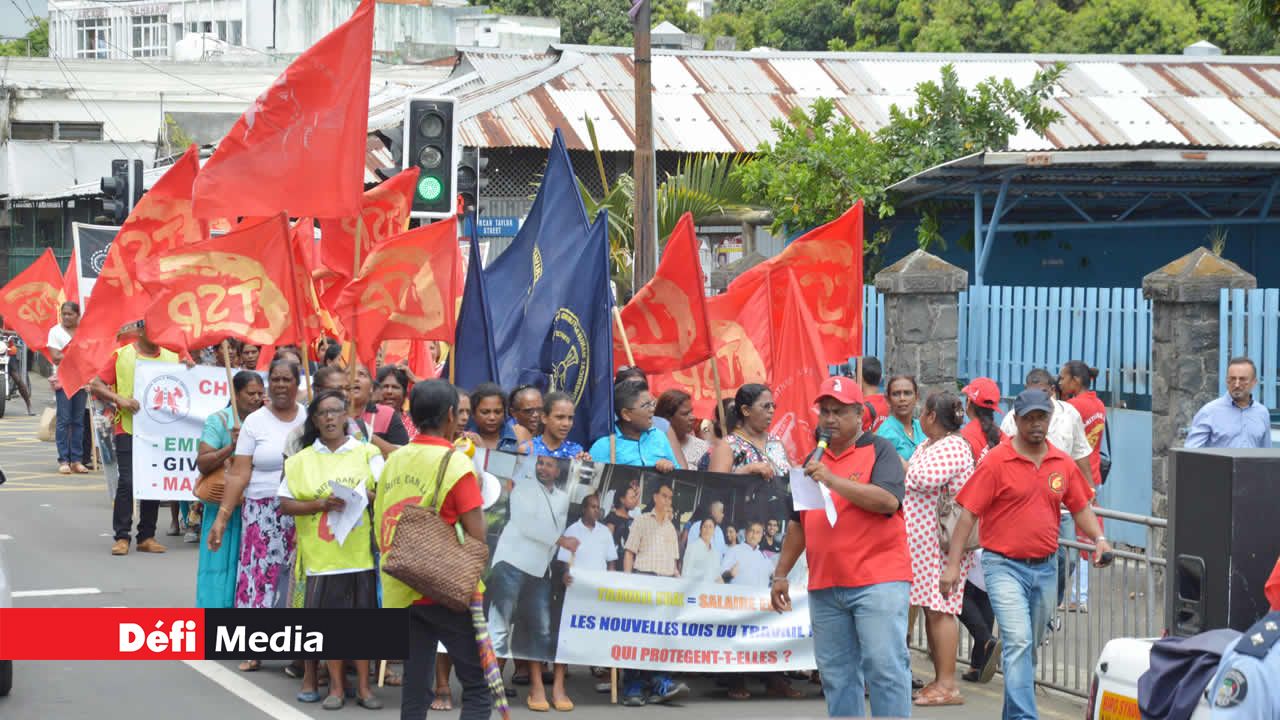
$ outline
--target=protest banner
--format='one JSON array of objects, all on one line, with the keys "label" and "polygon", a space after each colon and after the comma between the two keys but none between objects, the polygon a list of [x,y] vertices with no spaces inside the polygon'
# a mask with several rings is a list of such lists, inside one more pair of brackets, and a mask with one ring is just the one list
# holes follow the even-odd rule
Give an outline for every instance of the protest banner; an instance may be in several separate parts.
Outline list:
[{"label": "protest banner", "polygon": [[196,462],[197,449],[206,417],[228,406],[230,396],[225,368],[213,366],[199,366],[188,368],[181,364],[138,361],[135,376],[134,397],[142,407],[134,416],[133,471],[134,497],[140,500],[194,500],[192,492],[199,477]]},{"label": "protest banner", "polygon": [[103,269],[113,240],[120,229],[118,226],[105,226],[73,222],[73,257],[77,260],[74,272],[79,293],[82,312],[86,310],[88,302],[98,278]]},{"label": "protest banner", "polygon": [[[646,468],[481,451],[476,456],[477,470],[501,486],[501,495],[485,510],[492,561],[485,580],[490,638],[499,657],[611,667],[707,672],[805,669],[815,667],[806,595],[807,570],[802,562],[792,574],[792,612],[777,615],[769,606],[770,581],[791,511],[787,479],[684,471],[661,474]],[[576,551],[562,547],[561,538],[576,539]],[[641,542],[641,533],[657,542]]]}]

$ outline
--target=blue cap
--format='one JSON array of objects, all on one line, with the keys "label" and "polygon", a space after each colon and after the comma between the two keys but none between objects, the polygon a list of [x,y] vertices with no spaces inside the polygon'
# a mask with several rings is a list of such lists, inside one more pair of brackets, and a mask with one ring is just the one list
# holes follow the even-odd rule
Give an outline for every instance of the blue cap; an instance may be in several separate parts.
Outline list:
[{"label": "blue cap", "polygon": [[1017,396],[1014,403],[1014,411],[1016,416],[1021,417],[1033,411],[1043,411],[1051,414],[1054,408],[1049,394],[1042,389],[1026,389]]}]

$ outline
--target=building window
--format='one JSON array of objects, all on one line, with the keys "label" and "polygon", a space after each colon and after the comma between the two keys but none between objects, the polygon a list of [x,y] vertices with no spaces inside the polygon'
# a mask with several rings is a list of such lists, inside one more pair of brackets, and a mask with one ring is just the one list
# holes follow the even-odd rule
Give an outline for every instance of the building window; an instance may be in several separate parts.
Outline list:
[{"label": "building window", "polygon": [[57,129],[58,140],[103,140],[103,124],[99,122],[58,122]]},{"label": "building window", "polygon": [[167,57],[169,53],[167,17],[162,15],[144,15],[132,17],[132,45],[131,51],[134,57]]},{"label": "building window", "polygon": [[185,36],[185,26],[181,23],[172,23],[172,33],[175,42],[179,41]]},{"label": "building window", "polygon": [[104,59],[110,56],[109,36],[110,32],[110,22],[108,18],[94,18],[75,21],[76,39],[76,50],[75,57],[80,58],[89,58]]},{"label": "building window", "polygon": [[242,27],[242,21],[234,20],[229,22],[229,35],[228,42],[234,46],[239,46],[243,44]]},{"label": "building window", "polygon": [[10,124],[10,135],[13,140],[49,140],[54,139],[56,135],[55,124],[51,122],[21,122],[15,121]]},{"label": "building window", "polygon": [[103,124],[99,122],[31,122],[15,121],[10,124],[10,139],[22,140],[103,140]]}]

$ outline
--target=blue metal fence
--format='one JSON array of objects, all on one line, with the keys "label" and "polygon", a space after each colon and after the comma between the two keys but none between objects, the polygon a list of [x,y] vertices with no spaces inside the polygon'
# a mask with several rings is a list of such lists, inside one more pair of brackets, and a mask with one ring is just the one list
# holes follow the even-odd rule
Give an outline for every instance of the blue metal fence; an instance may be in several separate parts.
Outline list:
[{"label": "blue metal fence", "polygon": [[871,356],[882,359],[885,345],[885,330],[883,298],[878,292],[874,285],[864,285],[863,302],[863,325],[862,346],[864,356]]},{"label": "blue metal fence", "polygon": [[1254,396],[1269,408],[1277,408],[1280,395],[1280,324],[1280,289],[1237,290],[1222,289],[1220,299],[1220,336],[1219,393],[1226,393],[1227,362],[1231,357],[1246,356],[1253,360],[1258,369],[1259,384]]},{"label": "blue metal fence", "polygon": [[1055,374],[1067,360],[1081,360],[1100,371],[1094,389],[1118,401],[1120,395],[1150,395],[1151,378],[1151,305],[1138,288],[1066,288],[987,286],[960,293],[959,376],[965,379],[986,375],[997,382],[1006,396],[1022,385],[1027,371],[1040,366]]}]

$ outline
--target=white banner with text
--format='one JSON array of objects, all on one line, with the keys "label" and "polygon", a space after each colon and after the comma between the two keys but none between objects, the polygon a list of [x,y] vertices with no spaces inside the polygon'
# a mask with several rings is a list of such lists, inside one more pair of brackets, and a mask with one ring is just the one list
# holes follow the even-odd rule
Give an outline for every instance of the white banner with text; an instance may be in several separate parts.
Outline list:
[{"label": "white banner with text", "polygon": [[134,397],[142,407],[134,416],[133,469],[134,497],[139,500],[184,501],[194,500],[193,491],[200,475],[196,467],[197,449],[206,419],[228,405],[230,396],[226,371],[222,367],[200,366],[189,368],[182,364],[139,361],[135,367]]}]

